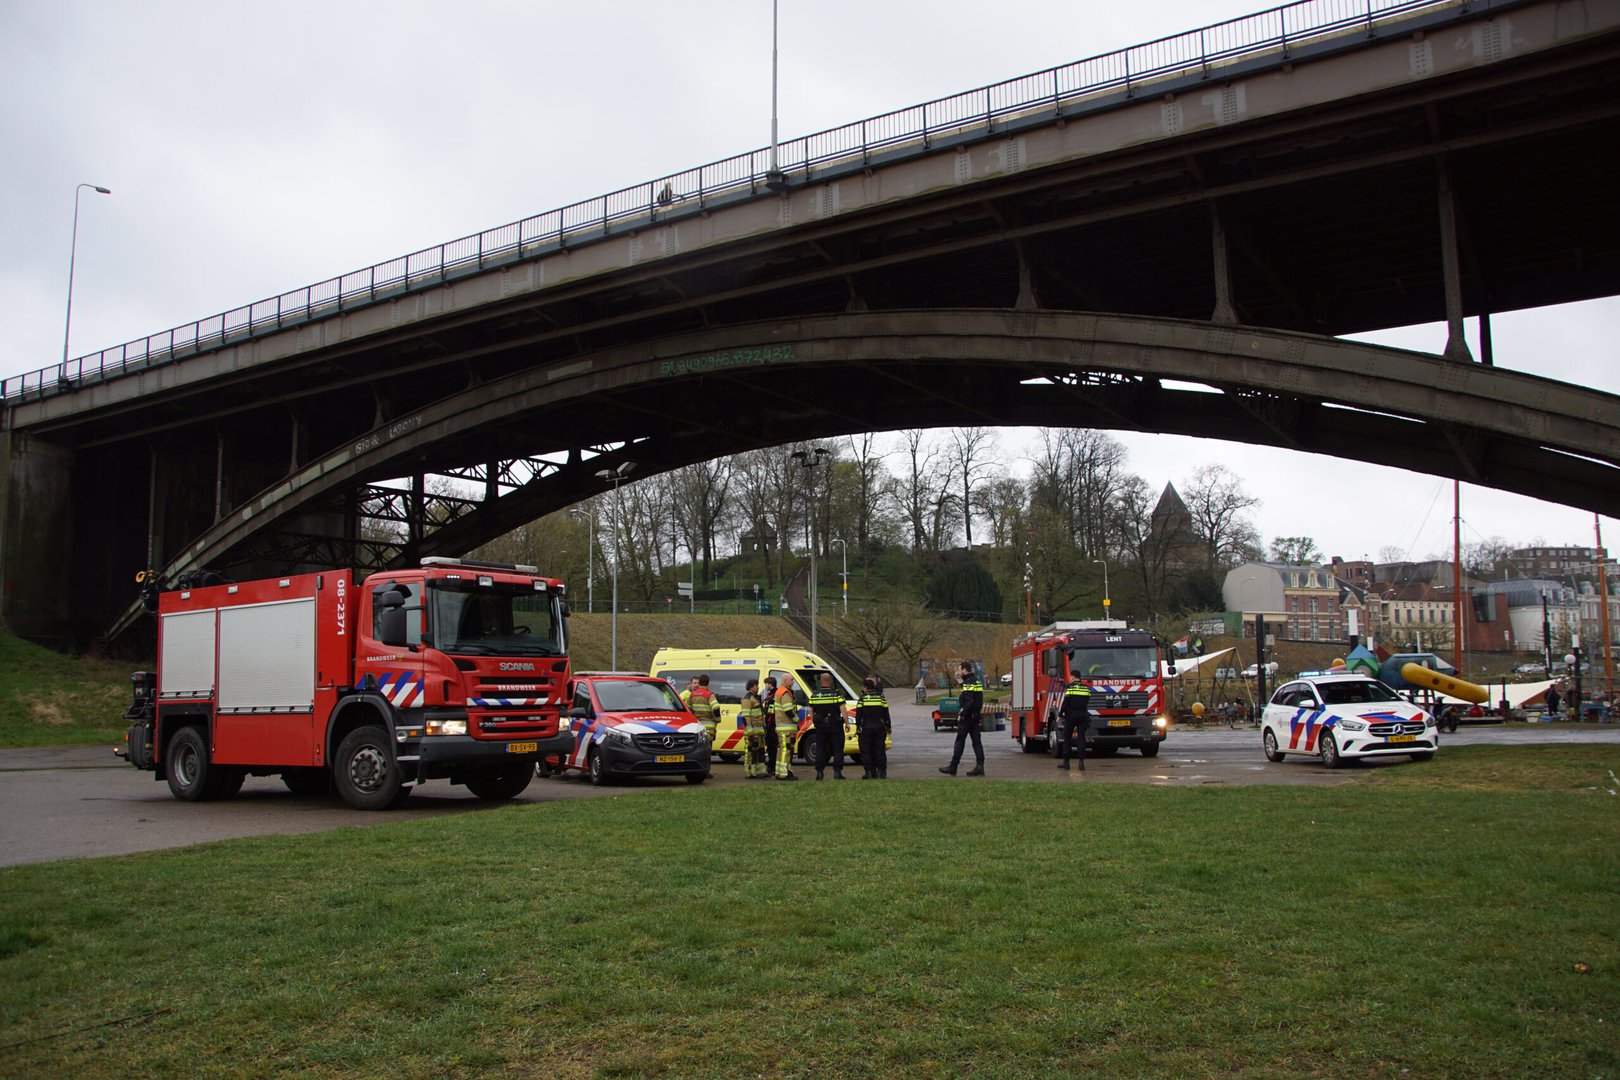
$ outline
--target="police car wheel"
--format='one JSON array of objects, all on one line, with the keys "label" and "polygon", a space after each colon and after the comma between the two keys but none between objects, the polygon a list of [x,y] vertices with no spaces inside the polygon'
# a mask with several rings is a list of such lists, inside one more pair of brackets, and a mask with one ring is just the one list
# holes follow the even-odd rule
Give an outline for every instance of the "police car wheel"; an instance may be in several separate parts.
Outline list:
[{"label": "police car wheel", "polygon": [[1414,762],[1426,762],[1432,760],[1435,755],[1431,750],[1427,752],[1421,752],[1410,755],[1410,759]]},{"label": "police car wheel", "polygon": [[685,779],[688,784],[698,785],[703,783],[709,779],[710,774],[706,772],[704,773],[690,773],[685,775]]},{"label": "police car wheel", "polygon": [[1342,768],[1345,764],[1345,760],[1340,753],[1333,732],[1322,732],[1319,744],[1319,749],[1323,764],[1327,769],[1335,769]]},{"label": "police car wheel", "polygon": [[1277,740],[1274,732],[1268,728],[1264,733],[1262,741],[1264,755],[1269,762],[1278,762],[1283,761],[1286,755],[1279,750]]}]

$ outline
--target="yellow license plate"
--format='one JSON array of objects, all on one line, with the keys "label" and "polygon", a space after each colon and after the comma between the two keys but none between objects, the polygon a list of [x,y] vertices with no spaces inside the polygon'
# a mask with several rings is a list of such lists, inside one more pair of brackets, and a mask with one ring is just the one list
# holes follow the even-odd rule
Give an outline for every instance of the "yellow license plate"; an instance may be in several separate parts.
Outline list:
[{"label": "yellow license plate", "polygon": [[1128,719],[1115,719],[1108,721],[1108,726],[1113,727],[1128,727],[1132,726],[1132,721]]},{"label": "yellow license plate", "polygon": [[536,753],[538,749],[538,744],[534,741],[528,741],[526,742],[513,742],[508,744],[507,749],[509,753]]},{"label": "yellow license plate", "polygon": [[1393,743],[1398,743],[1411,742],[1415,740],[1415,735],[1403,734],[1401,735],[1395,735],[1387,737],[1387,741]]},{"label": "yellow license plate", "polygon": [[657,763],[682,763],[686,760],[685,755],[677,754],[675,755],[658,755],[655,759]]}]

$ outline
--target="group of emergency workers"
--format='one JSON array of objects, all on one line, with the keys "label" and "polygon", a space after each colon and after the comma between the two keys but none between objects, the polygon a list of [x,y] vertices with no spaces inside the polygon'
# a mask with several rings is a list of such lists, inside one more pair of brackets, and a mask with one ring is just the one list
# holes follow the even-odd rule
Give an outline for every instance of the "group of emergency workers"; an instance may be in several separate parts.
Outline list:
[{"label": "group of emergency workers", "polygon": [[[759,679],[749,679],[739,705],[739,723],[744,733],[744,774],[746,779],[798,780],[790,765],[799,716],[792,675],[784,675],[779,686],[775,677],[765,678],[763,692]],[[829,763],[835,780],[843,780],[844,728],[849,709],[830,673],[823,673],[809,700],[813,724],[815,780],[823,780]],[[875,677],[866,677],[855,711],[863,779],[887,779],[886,742],[893,728],[889,708]],[[939,772],[955,777],[967,742],[971,740],[976,765],[965,774],[970,777],[985,775],[981,725],[985,686],[970,664],[959,667],[959,712],[952,758]],[[1057,720],[1061,727],[1063,751],[1059,769],[1070,771],[1072,758],[1084,772],[1086,737],[1090,721],[1090,688],[1076,675],[1065,688]],[[681,698],[703,725],[712,744],[716,735],[720,708],[708,686],[708,674],[694,675]]]},{"label": "group of emergency workers", "polygon": [[[739,705],[739,724],[744,734],[744,774],[746,779],[798,780],[790,766],[798,724],[798,704],[794,693],[795,679],[784,674],[779,685],[774,677],[765,678],[763,689],[758,679],[749,679]],[[844,726],[850,709],[829,673],[823,673],[809,699],[815,740],[811,756],[817,780],[823,780],[829,763],[835,779],[843,780]],[[887,779],[886,742],[893,728],[889,708],[874,676],[863,681],[863,694],[854,707],[864,779]],[[704,725],[712,742],[717,728],[718,708],[708,687],[708,675],[692,677],[691,686],[681,697]]]}]

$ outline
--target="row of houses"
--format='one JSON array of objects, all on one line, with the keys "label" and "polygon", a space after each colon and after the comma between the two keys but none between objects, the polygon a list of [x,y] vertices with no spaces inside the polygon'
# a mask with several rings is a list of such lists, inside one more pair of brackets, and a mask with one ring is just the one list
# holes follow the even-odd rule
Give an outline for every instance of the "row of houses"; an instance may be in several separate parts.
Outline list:
[{"label": "row of houses", "polygon": [[[1453,649],[1456,639],[1457,594],[1452,563],[1434,561],[1375,564],[1334,559],[1327,565],[1309,566],[1247,561],[1226,573],[1222,593],[1228,623],[1248,633],[1257,615],[1263,615],[1272,633],[1285,640],[1346,642],[1368,638],[1403,647],[1440,650]],[[1599,592],[1597,553],[1588,550],[1584,562],[1578,562],[1582,549],[1556,549],[1578,569],[1555,576],[1507,577],[1502,580],[1462,579],[1463,649],[1486,652],[1566,651],[1576,639],[1591,649],[1601,641],[1604,601]],[[1607,599],[1610,640],[1620,639],[1620,582],[1609,581]]]}]

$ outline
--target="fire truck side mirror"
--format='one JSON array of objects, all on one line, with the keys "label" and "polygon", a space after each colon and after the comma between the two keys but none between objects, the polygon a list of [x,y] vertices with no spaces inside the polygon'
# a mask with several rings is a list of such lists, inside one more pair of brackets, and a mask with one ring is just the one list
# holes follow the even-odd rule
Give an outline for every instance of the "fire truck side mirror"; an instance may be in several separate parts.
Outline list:
[{"label": "fire truck side mirror", "polygon": [[398,647],[404,647],[409,643],[406,626],[405,596],[397,590],[389,589],[377,597],[379,638],[385,644]]}]

